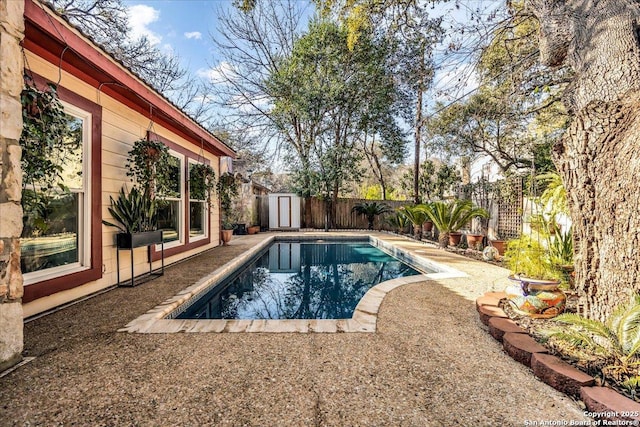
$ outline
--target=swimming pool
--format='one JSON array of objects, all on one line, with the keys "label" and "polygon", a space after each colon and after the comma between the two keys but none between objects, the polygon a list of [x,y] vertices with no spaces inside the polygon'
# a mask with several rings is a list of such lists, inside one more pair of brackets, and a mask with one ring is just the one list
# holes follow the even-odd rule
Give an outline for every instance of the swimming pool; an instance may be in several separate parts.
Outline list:
[{"label": "swimming pool", "polygon": [[420,271],[364,241],[335,241],[318,240],[314,241],[276,241],[257,255],[253,261],[190,304],[175,318],[182,319],[344,319],[351,318],[358,303],[368,290],[380,283],[396,278],[431,273],[435,270]]},{"label": "swimming pool", "polygon": [[[454,279],[469,276],[451,266],[437,261],[441,252],[436,249],[430,249],[423,244],[407,238],[387,233],[373,232],[320,232],[306,231],[303,232],[271,233],[248,237],[254,242],[252,247],[153,308],[134,319],[119,330],[120,332],[141,333],[270,333],[325,333],[346,332],[371,333],[376,331],[377,315],[385,296],[396,288],[411,284],[430,285],[435,281]],[[353,243],[366,242],[403,261],[420,271],[436,271],[433,273],[405,276],[381,282],[369,289],[359,301],[350,319],[181,319],[176,317],[185,312],[193,303],[212,290],[236,275],[247,265],[255,261],[261,252],[274,242],[290,242],[293,238],[302,241],[311,241],[324,240],[328,242],[339,241]]]}]

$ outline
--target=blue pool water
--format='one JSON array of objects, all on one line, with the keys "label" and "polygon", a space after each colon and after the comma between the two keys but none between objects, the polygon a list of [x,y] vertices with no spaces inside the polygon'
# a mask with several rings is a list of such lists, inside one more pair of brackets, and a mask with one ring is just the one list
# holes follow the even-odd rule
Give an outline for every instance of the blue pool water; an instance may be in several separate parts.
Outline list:
[{"label": "blue pool water", "polygon": [[366,242],[325,242],[321,241],[285,242],[279,241],[266,248],[255,260],[204,295],[177,317],[181,319],[338,319],[351,318],[354,310],[360,299],[369,289],[377,284],[394,278],[422,274],[415,269]]}]

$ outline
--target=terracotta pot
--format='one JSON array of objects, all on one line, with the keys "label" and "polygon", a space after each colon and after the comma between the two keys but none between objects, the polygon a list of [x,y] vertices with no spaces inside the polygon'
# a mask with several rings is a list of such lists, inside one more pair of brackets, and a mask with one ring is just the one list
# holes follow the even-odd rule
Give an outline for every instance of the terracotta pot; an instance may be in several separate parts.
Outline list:
[{"label": "terracotta pot", "polygon": [[232,238],[233,234],[233,230],[221,230],[221,237],[223,244],[224,245],[228,245]]},{"label": "terracotta pot", "polygon": [[453,246],[457,246],[460,243],[461,239],[462,233],[458,232],[450,232],[449,235],[449,245]]},{"label": "terracotta pot", "polygon": [[511,284],[504,290],[512,307],[517,313],[534,318],[552,318],[564,311],[566,304],[566,296],[563,291],[558,288],[560,281],[554,280],[542,280],[515,275],[509,277]]},{"label": "terracotta pot", "polygon": [[260,227],[258,226],[251,226],[247,228],[247,233],[250,235],[259,233],[260,229]]},{"label": "terracotta pot", "polygon": [[468,247],[472,249],[481,250],[483,249],[483,243],[484,235],[482,234],[467,234],[466,236]]},{"label": "terracotta pot", "polygon": [[495,247],[500,255],[504,255],[505,252],[506,242],[505,240],[491,240],[490,242],[491,246]]},{"label": "terracotta pot", "polygon": [[424,223],[423,224],[423,232],[428,233],[429,233],[432,231],[433,227],[433,222],[429,221],[428,221]]}]

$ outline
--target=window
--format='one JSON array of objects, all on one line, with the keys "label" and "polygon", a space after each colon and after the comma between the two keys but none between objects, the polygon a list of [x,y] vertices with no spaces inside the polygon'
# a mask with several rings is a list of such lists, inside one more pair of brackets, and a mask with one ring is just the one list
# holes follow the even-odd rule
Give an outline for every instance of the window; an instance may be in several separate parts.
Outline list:
[{"label": "window", "polygon": [[158,228],[163,230],[163,239],[165,243],[169,243],[174,242],[179,243],[183,241],[183,238],[181,230],[184,193],[183,172],[182,174],[184,157],[175,152],[170,150],[171,157],[170,172],[170,187],[165,194],[159,194],[158,220]]},{"label": "window", "polygon": [[62,136],[63,148],[57,151],[54,162],[59,171],[54,181],[47,182],[34,178],[25,180],[22,195],[24,226],[20,240],[21,248],[21,265],[26,285],[43,279],[62,275],[75,271],[89,268],[91,264],[90,235],[91,237],[89,166],[91,162],[91,114],[76,107],[63,103],[67,119],[66,128]]},{"label": "window", "polygon": [[197,182],[199,177],[195,174],[192,173],[196,164],[190,160],[189,165],[189,240],[193,241],[208,235],[207,206],[205,190],[200,183]]}]

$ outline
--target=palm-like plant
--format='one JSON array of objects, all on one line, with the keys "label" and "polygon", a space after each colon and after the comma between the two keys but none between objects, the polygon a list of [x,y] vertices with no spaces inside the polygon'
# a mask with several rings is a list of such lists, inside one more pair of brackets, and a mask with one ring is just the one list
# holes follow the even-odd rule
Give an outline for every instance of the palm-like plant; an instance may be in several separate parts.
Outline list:
[{"label": "palm-like plant", "polygon": [[122,187],[116,200],[110,196],[111,206],[107,209],[117,223],[113,223],[105,220],[101,222],[108,226],[112,226],[118,228],[121,232],[131,234],[139,232],[152,231],[157,230],[157,218],[156,214],[157,208],[156,201],[149,196],[146,191],[142,192],[134,186],[127,195]]},{"label": "palm-like plant", "polygon": [[405,230],[409,222],[409,221],[402,211],[403,210],[398,210],[392,215],[388,216],[385,220],[386,223],[392,227],[395,228],[397,233],[400,234]]},{"label": "palm-like plant", "polygon": [[389,208],[386,204],[382,203],[374,202],[362,202],[357,204],[352,208],[351,212],[355,212],[358,214],[366,216],[368,223],[368,229],[373,230],[374,223],[375,217],[384,213],[389,212]]},{"label": "palm-like plant", "polygon": [[640,296],[636,295],[630,303],[619,306],[605,322],[586,318],[572,313],[562,314],[555,319],[561,326],[542,331],[544,337],[548,339],[554,339],[571,348],[582,351],[599,363],[604,375],[609,377],[625,386],[633,383],[637,384],[640,379]]},{"label": "palm-like plant", "polygon": [[427,213],[428,205],[417,205],[413,206],[403,206],[398,210],[410,221],[414,228],[414,234],[417,238],[421,238],[422,229],[422,225],[426,222],[428,218]]},{"label": "palm-like plant", "polygon": [[429,208],[423,208],[424,212],[428,216],[439,231],[439,245],[443,248],[447,247],[450,233],[459,230],[468,223],[474,217],[488,218],[488,212],[484,209],[474,206],[470,200],[456,200],[450,203],[440,202],[432,203]]}]

